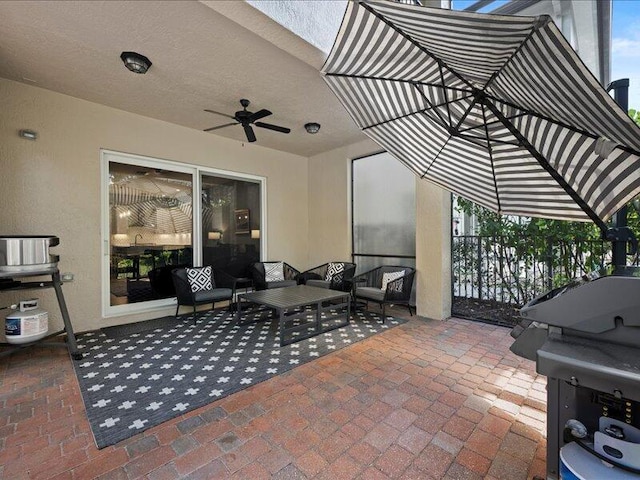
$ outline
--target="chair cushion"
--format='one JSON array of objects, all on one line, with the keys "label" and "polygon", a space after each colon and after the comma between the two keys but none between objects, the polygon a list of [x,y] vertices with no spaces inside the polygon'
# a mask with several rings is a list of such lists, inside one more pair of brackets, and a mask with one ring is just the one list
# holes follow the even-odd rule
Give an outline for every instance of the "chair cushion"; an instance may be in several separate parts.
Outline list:
[{"label": "chair cushion", "polygon": [[[383,292],[386,291],[388,283],[404,276],[406,271],[402,270],[401,271],[385,273],[383,274],[382,281],[381,289]],[[392,289],[399,292],[402,291],[403,280],[392,285]]]},{"label": "chair cushion", "polygon": [[265,279],[266,283],[273,282],[285,281],[284,274],[284,267],[283,262],[264,262],[265,275]]},{"label": "chair cushion", "polygon": [[384,300],[385,292],[380,289],[373,287],[357,287],[356,289],[355,296],[376,301],[380,301],[380,302]]},{"label": "chair cushion", "polygon": [[316,273],[312,272],[304,272],[302,273],[296,277],[298,284],[305,284],[310,280],[322,280],[322,276]]},{"label": "chair cushion", "polygon": [[207,291],[199,291],[194,293],[194,300],[197,302],[211,302],[225,300],[232,298],[232,290],[227,288],[218,288]]},{"label": "chair cushion", "polygon": [[342,283],[345,268],[345,264],[341,262],[330,262],[327,268],[327,272],[325,278],[326,281],[331,282],[332,280],[337,283]]},{"label": "chair cushion", "polygon": [[193,268],[186,268],[187,276],[192,292],[207,291],[211,290],[215,287],[212,280],[212,266],[205,266],[207,267]]},{"label": "chair cushion", "polygon": [[306,285],[309,286],[329,289],[331,285],[330,281],[314,279],[311,279],[306,281]]},{"label": "chair cushion", "polygon": [[298,283],[294,280],[281,280],[283,281],[279,281],[269,282],[267,284],[267,289],[280,288],[294,286],[298,285],[296,284]]}]

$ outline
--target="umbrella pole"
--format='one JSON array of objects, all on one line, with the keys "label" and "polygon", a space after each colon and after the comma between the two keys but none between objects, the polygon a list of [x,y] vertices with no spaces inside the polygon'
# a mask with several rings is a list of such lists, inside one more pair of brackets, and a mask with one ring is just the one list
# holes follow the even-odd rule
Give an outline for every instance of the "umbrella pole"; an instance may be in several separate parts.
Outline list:
[{"label": "umbrella pole", "polygon": [[[614,232],[607,232],[605,238],[612,240],[612,264],[615,270],[619,270],[622,267],[626,266],[627,254],[627,242],[633,238],[633,234],[629,230],[627,226],[627,207],[623,206],[613,217],[613,230],[618,234],[610,235]],[[613,90],[614,95],[614,99],[622,109],[626,112],[628,111],[628,95],[629,79],[620,79],[610,83],[607,87],[607,91]],[[631,238],[628,237],[631,233]]]}]

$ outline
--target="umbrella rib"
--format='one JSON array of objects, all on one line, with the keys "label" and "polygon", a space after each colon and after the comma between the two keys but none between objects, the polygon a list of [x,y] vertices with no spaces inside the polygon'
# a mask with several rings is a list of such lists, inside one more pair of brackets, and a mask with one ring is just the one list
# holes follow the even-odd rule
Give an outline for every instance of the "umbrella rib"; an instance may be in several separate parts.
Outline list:
[{"label": "umbrella rib", "polygon": [[[423,91],[419,89],[415,83],[413,85],[414,87],[418,92],[424,101],[431,106],[431,107],[442,123],[442,124],[446,126],[447,124],[445,120],[437,109],[436,110],[437,106],[434,106],[430,99],[425,95]],[[445,103],[447,107],[447,111],[449,110],[448,106],[448,102],[445,102]],[[446,98],[446,93],[445,96]],[[437,105],[440,106],[442,105]]]},{"label": "umbrella rib", "polygon": [[449,72],[450,72],[470,88],[475,88],[470,82],[457,72],[449,67],[446,63],[423,46],[418,43],[401,29],[379,13],[374,10],[371,6],[361,0],[357,3],[373,15],[380,21],[384,23],[394,30],[406,40],[412,44],[421,51],[433,59],[441,67],[446,67]]},{"label": "umbrella rib", "polygon": [[484,92],[489,86],[506,67],[515,57],[523,48],[524,46],[531,38],[535,33],[552,21],[550,16],[546,15],[541,15],[536,22],[532,27],[526,38],[522,40],[516,49],[511,55],[502,65],[499,69],[495,71],[487,81],[482,89]]},{"label": "umbrella rib", "polygon": [[356,79],[373,80],[386,81],[400,83],[407,83],[415,85],[421,85],[440,88],[446,91],[448,90],[461,92],[470,93],[471,89],[458,88],[445,85],[439,83],[425,82],[417,80],[412,80],[397,78],[366,75],[350,74],[330,72],[324,72],[322,75],[331,77],[352,78]]},{"label": "umbrella rib", "polygon": [[[519,110],[526,114],[554,124],[593,139],[598,139],[599,136],[587,131],[552,118],[547,116],[522,107],[505,100],[496,98],[491,95],[487,94],[486,98],[505,105]],[[620,150],[640,156],[640,151],[634,149],[625,145],[619,144],[617,142],[617,146]]]},{"label": "umbrella rib", "polygon": [[463,114],[458,122],[455,127],[451,127],[454,131],[458,132],[459,128],[466,119],[475,105],[475,99],[468,107]]},{"label": "umbrella rib", "polygon": [[449,134],[449,136],[442,146],[439,151],[433,159],[420,178],[422,179],[426,176],[430,169],[436,161],[453,136]]},{"label": "umbrella rib", "polygon": [[[484,125],[485,124],[458,130],[460,134],[461,133],[481,128],[484,128]],[[527,115],[528,114],[522,113],[524,114],[521,114],[505,117],[506,119],[511,120]],[[500,120],[494,120],[496,121],[487,122],[486,125],[501,124]]]},{"label": "umbrella rib", "polygon": [[[431,104],[427,98],[423,98],[431,105],[429,108],[422,109],[414,112],[410,112],[402,115],[379,122],[378,123],[362,127],[362,130],[364,130],[372,128],[392,122],[398,120],[414,115],[421,113],[426,113],[433,109],[434,111],[446,126],[446,123],[435,109],[446,104],[447,102],[436,105]],[[469,98],[469,96],[460,99]]]},{"label": "umbrella rib", "polygon": [[515,126],[505,118],[497,107],[490,102],[486,101],[484,103],[522,145],[552,177],[560,186],[572,199],[602,231],[603,233],[607,231],[607,227],[605,223],[568,183],[549,163],[544,157],[520,132]]},{"label": "umbrella rib", "polygon": [[451,112],[449,106],[449,104],[447,90],[443,88],[445,84],[443,71],[441,65],[439,65],[439,70],[441,82],[441,85],[444,91],[445,99],[446,101],[447,99],[446,105],[449,122],[448,126],[451,128],[452,124]]},{"label": "umbrella rib", "polygon": [[498,189],[497,181],[494,164],[494,160],[492,150],[490,138],[486,116],[486,111],[485,106],[486,105],[482,104],[482,112],[484,124],[484,129],[486,137],[487,142],[487,146],[494,184],[497,206],[498,213],[500,214],[501,210],[501,203],[499,194]]}]

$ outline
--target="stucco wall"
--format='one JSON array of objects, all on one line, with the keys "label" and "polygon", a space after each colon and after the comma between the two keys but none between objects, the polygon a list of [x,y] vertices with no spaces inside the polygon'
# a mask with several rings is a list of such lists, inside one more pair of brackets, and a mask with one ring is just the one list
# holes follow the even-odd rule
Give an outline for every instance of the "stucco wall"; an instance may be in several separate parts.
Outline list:
[{"label": "stucco wall", "polygon": [[[308,219],[308,171],[306,158],[224,138],[99,105],[42,89],[0,79],[0,193],[0,234],[49,234],[58,236],[62,243],[52,251],[61,255],[60,271],[75,273],[75,281],[63,287],[75,331],[82,331],[159,316],[166,313],[159,312],[105,319],[101,315],[101,241],[100,148],[267,177],[267,198],[268,248],[263,257],[270,259],[284,259],[294,265],[305,265],[307,261]],[[59,327],[61,322],[53,289],[1,294],[0,307],[13,300],[39,296],[43,307],[50,311],[53,325]],[[19,138],[18,131],[25,128],[38,131],[39,136],[36,142]]]}]

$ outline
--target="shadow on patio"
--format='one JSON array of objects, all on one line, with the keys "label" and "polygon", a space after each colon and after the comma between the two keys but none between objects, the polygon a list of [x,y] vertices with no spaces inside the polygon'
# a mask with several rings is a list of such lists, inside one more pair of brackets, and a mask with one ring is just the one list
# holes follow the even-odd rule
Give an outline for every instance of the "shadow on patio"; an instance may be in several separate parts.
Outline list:
[{"label": "shadow on patio", "polygon": [[[427,321],[412,317],[409,322],[321,358],[160,425],[103,450],[96,450],[71,362],[63,349],[31,349],[7,358],[0,367],[0,479],[33,479],[232,478],[273,478],[382,479],[387,478],[524,479],[545,474],[545,378],[535,374],[534,363],[518,358],[507,349],[511,343],[508,329],[463,320]],[[405,317],[405,311],[393,308],[390,314]]]}]

